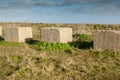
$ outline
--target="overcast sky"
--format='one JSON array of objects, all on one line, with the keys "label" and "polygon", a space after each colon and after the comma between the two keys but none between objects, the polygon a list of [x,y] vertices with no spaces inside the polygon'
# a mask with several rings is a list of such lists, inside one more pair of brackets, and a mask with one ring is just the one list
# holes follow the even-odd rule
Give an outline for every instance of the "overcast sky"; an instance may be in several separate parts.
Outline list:
[{"label": "overcast sky", "polygon": [[52,23],[96,23],[113,24],[120,24],[120,0],[0,0],[0,22],[27,22]]}]

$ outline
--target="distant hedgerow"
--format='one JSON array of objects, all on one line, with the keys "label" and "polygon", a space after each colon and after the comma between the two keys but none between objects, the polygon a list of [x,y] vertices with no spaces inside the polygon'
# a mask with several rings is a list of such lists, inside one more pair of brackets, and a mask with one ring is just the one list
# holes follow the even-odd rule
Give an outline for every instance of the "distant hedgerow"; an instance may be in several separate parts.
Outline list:
[{"label": "distant hedgerow", "polygon": [[39,50],[64,50],[74,48],[72,46],[66,43],[53,43],[41,42],[37,42],[35,46],[36,49]]}]

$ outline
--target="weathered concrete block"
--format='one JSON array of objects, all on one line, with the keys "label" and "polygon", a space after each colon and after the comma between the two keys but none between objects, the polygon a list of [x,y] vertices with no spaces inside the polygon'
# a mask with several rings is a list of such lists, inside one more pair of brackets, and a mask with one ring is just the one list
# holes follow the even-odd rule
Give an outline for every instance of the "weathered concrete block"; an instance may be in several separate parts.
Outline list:
[{"label": "weathered concrete block", "polygon": [[32,40],[32,28],[30,27],[7,27],[5,28],[4,29],[4,37],[5,41],[19,42],[25,42],[30,40],[31,38]]},{"label": "weathered concrete block", "polygon": [[51,43],[56,42],[65,43],[73,41],[72,40],[72,28],[42,28],[41,31],[40,36],[41,34],[41,41],[50,42]]},{"label": "weathered concrete block", "polygon": [[109,51],[116,52],[120,52],[120,31],[110,30],[98,30],[100,31],[96,31],[94,35],[94,49],[98,50],[99,51]]},{"label": "weathered concrete block", "polygon": [[0,37],[3,36],[2,31],[2,26],[0,26]]}]

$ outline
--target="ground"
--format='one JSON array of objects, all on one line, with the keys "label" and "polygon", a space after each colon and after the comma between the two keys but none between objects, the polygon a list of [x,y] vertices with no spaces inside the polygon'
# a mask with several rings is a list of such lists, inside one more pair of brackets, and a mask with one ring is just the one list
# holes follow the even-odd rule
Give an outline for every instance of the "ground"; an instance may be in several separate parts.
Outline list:
[{"label": "ground", "polygon": [[34,46],[35,45],[31,45],[24,43],[16,43],[10,42],[12,43],[1,43],[0,46],[0,80],[119,80],[120,78],[120,55],[119,53],[101,52],[94,51],[93,49],[84,50],[75,48],[73,49],[66,50],[48,51],[40,51],[35,49]]},{"label": "ground", "polygon": [[[6,42],[0,42],[0,80],[120,80],[120,53],[104,52],[100,52],[96,51],[92,48],[84,49],[80,49],[76,48],[64,50],[54,50],[56,51],[48,50],[43,51],[35,49],[35,44],[22,43]],[[32,26],[33,30],[34,39],[39,41],[40,40],[39,36],[39,31],[41,27],[48,27],[51,25],[45,24],[20,24],[18,25],[20,26]],[[101,27],[101,25],[85,25],[89,27],[85,28],[97,29],[95,28],[104,29],[120,29],[119,25],[117,25],[114,27],[110,25],[108,26],[110,27]],[[64,26],[72,27],[76,25],[70,25],[72,24],[67,25],[63,24],[65,25],[58,25],[56,26],[66,27]],[[1,25],[5,27],[6,26],[10,25],[9,23],[7,24],[1,23]],[[15,26],[19,24],[14,24],[13,24],[13,23],[11,24]],[[51,24],[55,26],[57,25],[53,24]],[[79,26],[81,25],[77,25],[75,26]],[[91,26],[92,26],[94,27],[90,27]]]}]

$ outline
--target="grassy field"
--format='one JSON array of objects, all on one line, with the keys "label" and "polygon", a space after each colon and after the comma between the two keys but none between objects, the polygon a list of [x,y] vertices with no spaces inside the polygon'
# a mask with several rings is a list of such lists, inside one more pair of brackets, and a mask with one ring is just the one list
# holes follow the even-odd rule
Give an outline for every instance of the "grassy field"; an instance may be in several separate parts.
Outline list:
[{"label": "grassy field", "polygon": [[[0,80],[120,80],[120,53],[104,52],[100,52],[96,51],[90,47],[91,48],[83,49],[74,48],[63,50],[53,50],[55,51],[49,50],[38,50],[35,48],[36,44],[21,43],[9,42],[0,42]],[[38,24],[32,24],[34,35],[34,39],[37,40],[39,40],[39,34],[36,33],[39,31],[40,25],[38,27]],[[21,26],[30,26],[31,24],[18,24]],[[3,26],[8,26],[8,24],[0,24]],[[50,25],[44,24],[40,24],[42,25],[46,25],[45,27]],[[119,27],[117,27],[115,28],[119,30]]]},{"label": "grassy field", "polygon": [[120,54],[118,53],[98,52],[91,49],[85,50],[79,49],[73,48],[75,49],[66,50],[48,51],[39,51],[34,48],[34,45],[30,45],[23,43],[12,43],[14,42],[8,43],[2,43],[4,42],[0,43],[0,80],[119,80],[120,78]]}]

